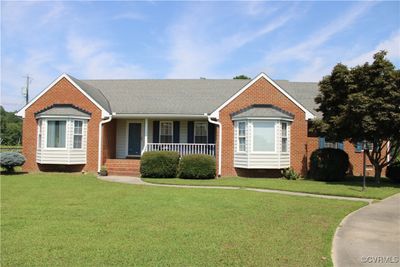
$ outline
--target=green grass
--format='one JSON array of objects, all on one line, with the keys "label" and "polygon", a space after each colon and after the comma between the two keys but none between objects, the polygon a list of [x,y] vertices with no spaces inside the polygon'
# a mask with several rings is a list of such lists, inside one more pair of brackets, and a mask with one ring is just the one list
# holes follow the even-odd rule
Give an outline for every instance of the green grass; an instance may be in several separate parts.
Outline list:
[{"label": "green grass", "polygon": [[356,202],[299,197],[235,190],[190,189],[157,187],[111,183],[98,180],[92,175],[50,174],[33,174],[1,176],[1,230],[1,266],[172,266],[332,266],[330,255],[332,238],[336,227],[347,214],[363,206],[362,202]]},{"label": "green grass", "polygon": [[198,180],[180,179],[176,178],[172,179],[158,178],[144,178],[143,180],[150,183],[171,184],[198,185],[209,185],[232,186],[284,190],[296,192],[302,192],[329,195],[346,196],[364,198],[383,199],[387,197],[400,192],[400,184],[393,184],[387,178],[382,178],[381,185],[377,186],[370,176],[369,178],[366,191],[362,191],[362,178],[356,177],[346,178],[346,180],[341,182],[325,182],[309,180],[289,180],[283,179],[261,178],[228,177],[224,178],[205,180]]}]

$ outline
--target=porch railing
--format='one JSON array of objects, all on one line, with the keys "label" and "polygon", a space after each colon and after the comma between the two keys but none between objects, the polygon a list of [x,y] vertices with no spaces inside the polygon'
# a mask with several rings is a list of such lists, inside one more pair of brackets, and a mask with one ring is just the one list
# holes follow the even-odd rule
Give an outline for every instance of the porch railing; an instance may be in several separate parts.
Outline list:
[{"label": "porch railing", "polygon": [[181,156],[192,154],[206,154],[208,155],[215,156],[215,144],[203,144],[181,143],[147,143],[147,145],[145,149],[145,151],[174,151],[178,152]]}]

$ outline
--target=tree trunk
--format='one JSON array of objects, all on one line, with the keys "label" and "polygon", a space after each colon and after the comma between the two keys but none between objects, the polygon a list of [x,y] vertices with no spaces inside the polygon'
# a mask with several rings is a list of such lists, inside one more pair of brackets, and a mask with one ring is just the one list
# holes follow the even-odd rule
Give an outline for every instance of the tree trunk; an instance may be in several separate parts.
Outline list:
[{"label": "tree trunk", "polygon": [[375,180],[378,185],[380,184],[380,180],[382,171],[382,167],[380,166],[375,166]]}]

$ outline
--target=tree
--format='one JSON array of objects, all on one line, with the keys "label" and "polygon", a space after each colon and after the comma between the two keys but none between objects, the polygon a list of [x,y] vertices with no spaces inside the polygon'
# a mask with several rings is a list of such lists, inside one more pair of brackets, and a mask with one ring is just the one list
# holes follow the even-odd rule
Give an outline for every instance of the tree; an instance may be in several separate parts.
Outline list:
[{"label": "tree", "polygon": [[[315,100],[323,114],[323,118],[315,124],[320,133],[329,139],[337,141],[349,140],[355,145],[360,142],[366,141],[373,146],[365,150],[367,156],[375,170],[375,180],[379,183],[383,168],[391,163],[399,156],[400,145],[400,72],[386,57],[386,51],[380,51],[373,56],[374,60],[372,64],[366,63],[350,69],[342,64],[337,64],[330,75],[324,77],[319,83],[320,93]],[[388,155],[392,155],[388,161]]]},{"label": "tree", "polygon": [[251,79],[251,78],[245,75],[240,75],[233,77],[233,79]]},{"label": "tree", "polygon": [[4,145],[19,145],[21,140],[22,132],[22,120],[12,112],[7,112],[1,105],[0,108],[0,130],[1,144]]}]

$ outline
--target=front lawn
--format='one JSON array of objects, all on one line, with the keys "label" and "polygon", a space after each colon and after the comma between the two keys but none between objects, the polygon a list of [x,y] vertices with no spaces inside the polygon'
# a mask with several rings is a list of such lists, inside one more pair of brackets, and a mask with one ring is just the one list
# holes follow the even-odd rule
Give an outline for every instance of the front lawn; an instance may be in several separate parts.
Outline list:
[{"label": "front lawn", "polygon": [[386,178],[382,178],[381,185],[377,186],[371,177],[368,177],[367,190],[362,192],[362,177],[348,177],[345,181],[337,182],[325,182],[309,180],[289,180],[283,179],[261,178],[224,177],[224,178],[205,180],[198,180],[180,179],[176,178],[172,179],[160,178],[143,178],[144,181],[152,183],[169,184],[200,185],[210,185],[229,186],[246,187],[270,189],[282,190],[329,195],[343,196],[364,198],[383,199],[387,197],[400,192],[400,184],[393,184]]},{"label": "front lawn", "polygon": [[235,190],[168,188],[111,183],[98,180],[92,175],[46,174],[34,174],[1,176],[1,183],[1,266],[147,266],[332,266],[330,255],[332,238],[336,227],[347,214],[361,207],[365,203],[290,196]]}]

